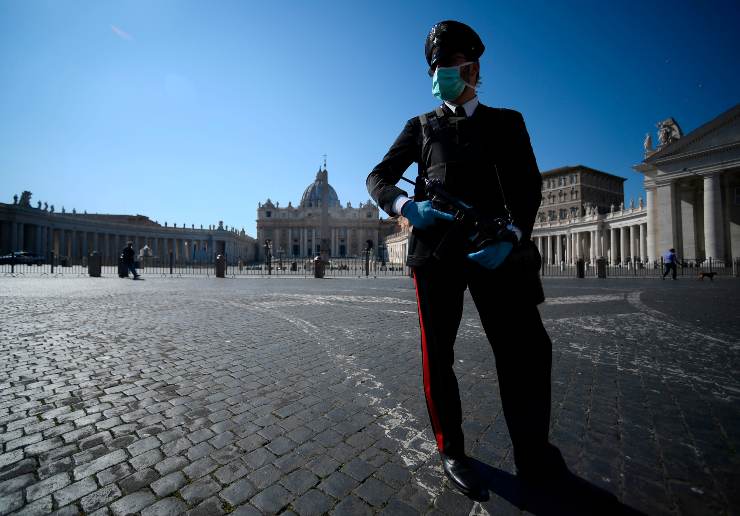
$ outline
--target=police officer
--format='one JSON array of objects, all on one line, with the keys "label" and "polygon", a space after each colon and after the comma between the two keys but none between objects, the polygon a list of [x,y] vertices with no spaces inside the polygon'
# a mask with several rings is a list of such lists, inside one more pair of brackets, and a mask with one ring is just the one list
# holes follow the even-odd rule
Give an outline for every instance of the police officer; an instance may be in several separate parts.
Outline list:
[{"label": "police officer", "polygon": [[[512,441],[518,477],[527,482],[543,483],[568,472],[558,449],[549,443],[551,364],[552,346],[537,307],[544,299],[539,273],[540,257],[530,237],[541,198],[541,178],[521,113],[512,110],[488,107],[479,102],[476,91],[480,78],[479,59],[485,48],[475,30],[460,22],[447,20],[434,25],[426,38],[425,53],[435,97],[443,102],[435,111],[410,119],[385,156],[367,177],[368,192],[387,214],[405,216],[413,226],[407,260],[414,274],[421,338],[424,391],[431,424],[446,475],[457,489],[474,498],[488,494],[465,452],[459,391],[453,368],[454,359],[453,346],[461,318],[465,289],[469,289],[495,356],[502,407]],[[425,178],[440,180],[447,191],[490,217],[511,217],[506,238],[479,249],[472,247],[470,236],[442,206],[433,204],[423,186]],[[413,162],[418,164],[418,176],[413,198],[395,184]]]}]

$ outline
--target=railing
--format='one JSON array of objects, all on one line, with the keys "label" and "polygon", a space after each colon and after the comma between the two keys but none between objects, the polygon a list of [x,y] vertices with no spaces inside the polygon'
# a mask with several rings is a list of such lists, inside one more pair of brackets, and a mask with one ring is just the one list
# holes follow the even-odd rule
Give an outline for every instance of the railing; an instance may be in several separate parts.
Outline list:
[{"label": "railing", "polygon": [[[708,259],[685,259],[679,262],[676,271],[677,277],[699,277],[700,273],[713,273],[717,276],[733,276],[740,277],[740,259],[730,260]],[[660,278],[666,273],[666,269],[663,258],[652,262],[642,262],[638,259],[627,260],[626,263],[614,265],[606,264],[604,272],[606,277],[649,277]],[[562,263],[558,264],[548,264],[543,262],[540,273],[544,277],[578,277],[578,265]],[[584,262],[584,277],[598,277],[598,267],[597,263]],[[671,276],[670,272],[667,277]]]},{"label": "railing", "polygon": [[[64,277],[89,276],[87,257],[77,258],[60,257],[52,255],[41,264],[9,263],[0,263],[0,277],[45,276]],[[373,257],[351,257],[349,258],[331,258],[325,269],[325,277],[375,277],[408,276],[410,271],[404,264],[384,262]],[[241,277],[277,276],[314,277],[314,261],[310,258],[273,259],[271,263],[260,262],[229,264],[226,270],[226,277],[236,278]],[[204,277],[215,276],[215,263],[204,260],[177,260],[170,254],[169,258],[147,257],[137,260],[137,272],[147,277],[178,277],[199,276]],[[118,277],[118,257],[103,257],[101,271],[103,277]]]}]

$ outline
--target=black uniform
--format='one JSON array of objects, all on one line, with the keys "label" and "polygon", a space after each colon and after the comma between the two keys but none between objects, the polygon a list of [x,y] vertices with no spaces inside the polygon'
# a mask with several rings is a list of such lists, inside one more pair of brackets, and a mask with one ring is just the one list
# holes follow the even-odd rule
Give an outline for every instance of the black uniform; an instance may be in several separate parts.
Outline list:
[{"label": "black uniform", "polygon": [[[464,290],[469,288],[496,359],[502,405],[514,448],[516,464],[520,471],[530,471],[556,451],[548,442],[550,411],[550,380],[552,345],[541,320],[537,305],[544,300],[539,273],[540,257],[530,237],[541,198],[541,178],[521,113],[512,110],[492,108],[479,104],[470,118],[455,117],[446,105],[426,115],[424,135],[419,117],[409,120],[388,152],[367,178],[367,187],[372,197],[388,213],[393,213],[392,203],[400,195],[406,193],[395,185],[412,162],[418,163],[418,176],[443,178],[446,190],[482,211],[498,216],[506,215],[505,200],[515,224],[522,232],[522,240],[502,265],[493,270],[486,269],[466,257],[471,250],[467,238],[459,231],[454,250],[437,257],[432,254],[452,222],[442,221],[425,230],[414,228],[410,239],[407,263],[414,271],[422,344],[424,387],[428,410],[439,451],[450,457],[464,455],[460,400],[453,368],[454,360],[453,347],[462,313]],[[414,201],[425,200],[426,194],[417,187]]]}]

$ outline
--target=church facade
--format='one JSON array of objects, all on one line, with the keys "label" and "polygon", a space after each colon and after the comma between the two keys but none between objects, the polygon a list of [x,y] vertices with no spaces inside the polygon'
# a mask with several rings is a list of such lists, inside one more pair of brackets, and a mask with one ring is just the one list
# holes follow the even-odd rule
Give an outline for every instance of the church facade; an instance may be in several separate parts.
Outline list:
[{"label": "church facade", "polygon": [[296,258],[310,258],[319,254],[321,241],[322,190],[325,186],[328,191],[328,224],[329,256],[334,258],[363,256],[369,240],[372,246],[374,255],[382,259],[387,255],[384,246],[385,238],[393,232],[396,224],[395,220],[381,219],[378,207],[370,200],[361,203],[354,208],[349,201],[343,207],[336,191],[328,182],[328,172],[325,166],[317,172],[315,181],[307,186],[298,205],[294,206],[291,201],[283,207],[269,199],[257,207],[257,238],[260,248],[258,252],[264,258],[264,241],[271,240],[273,257]]}]

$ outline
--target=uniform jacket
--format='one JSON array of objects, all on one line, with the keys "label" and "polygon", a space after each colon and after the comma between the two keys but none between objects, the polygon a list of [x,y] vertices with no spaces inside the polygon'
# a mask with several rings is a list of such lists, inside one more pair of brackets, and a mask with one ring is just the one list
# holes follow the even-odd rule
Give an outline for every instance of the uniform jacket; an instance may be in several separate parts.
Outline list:
[{"label": "uniform jacket", "polygon": [[134,257],[135,253],[133,248],[126,247],[122,250],[123,262],[123,263],[128,264],[133,264],[134,262]]},{"label": "uniform jacket", "polygon": [[[369,193],[384,211],[393,215],[393,202],[400,195],[409,194],[397,186],[401,176],[412,163],[417,163],[419,176],[428,177],[439,172],[438,163],[445,163],[444,181],[446,190],[479,209],[496,216],[505,214],[504,196],[516,225],[522,232],[522,247],[536,255],[537,264],[524,270],[516,264],[515,253],[493,272],[500,277],[512,272],[523,280],[517,285],[530,284],[523,289],[531,293],[527,297],[541,297],[541,285],[538,274],[540,257],[530,239],[532,230],[541,201],[541,178],[522,115],[516,111],[479,105],[471,116],[448,125],[445,129],[432,132],[433,137],[422,150],[423,138],[420,119],[416,117],[409,120],[383,159],[370,173],[366,182]],[[432,255],[449,222],[441,221],[426,230],[413,229],[409,244],[408,265],[414,267],[435,259]],[[417,187],[413,199],[419,201],[427,198],[425,192]],[[461,234],[460,256],[469,251]],[[454,116],[444,104],[442,110],[448,119]],[[500,189],[494,168],[495,164],[501,182]],[[427,117],[436,117],[435,112],[430,112]]]}]

